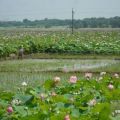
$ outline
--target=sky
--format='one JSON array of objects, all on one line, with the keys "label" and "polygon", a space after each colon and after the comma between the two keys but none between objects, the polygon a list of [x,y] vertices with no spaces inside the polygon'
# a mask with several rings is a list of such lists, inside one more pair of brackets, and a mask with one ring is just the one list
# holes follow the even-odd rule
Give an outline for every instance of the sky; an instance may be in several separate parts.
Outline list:
[{"label": "sky", "polygon": [[10,21],[14,20],[18,21],[17,20],[21,21],[26,18],[32,20],[38,20],[46,18],[53,19],[70,19],[71,17],[71,11],[73,7],[75,14],[75,16],[74,14],[75,19],[80,19],[94,17],[109,17],[120,16],[120,0],[0,0],[0,20]]}]

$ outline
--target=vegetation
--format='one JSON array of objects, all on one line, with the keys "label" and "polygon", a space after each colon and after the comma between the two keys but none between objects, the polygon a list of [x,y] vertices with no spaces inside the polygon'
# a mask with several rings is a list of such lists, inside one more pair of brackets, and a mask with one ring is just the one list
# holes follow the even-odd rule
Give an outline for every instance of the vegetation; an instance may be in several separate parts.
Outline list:
[{"label": "vegetation", "polygon": [[[120,61],[116,60],[92,60],[94,59],[90,60],[70,59],[31,59],[26,59],[24,60],[13,60],[1,61],[0,64],[0,82],[1,82],[0,86],[0,90],[11,91],[16,91],[19,86],[20,88],[21,83],[24,81],[26,81],[29,85],[30,86],[34,87],[39,84],[43,82],[48,79],[53,79],[54,76],[61,76],[62,81],[70,79],[69,78],[69,76],[73,75],[73,74],[81,78],[82,79],[84,75],[84,73],[89,71],[94,72],[94,74],[93,78],[97,78],[95,77],[98,76],[99,72],[104,71],[105,71],[108,73],[114,74],[115,73],[119,73],[120,71],[120,67],[117,66],[120,66]],[[13,85],[14,83],[14,87]]]},{"label": "vegetation", "polygon": [[[18,21],[0,21],[0,27],[40,27],[49,28],[54,26],[58,27],[57,26],[67,27],[65,26],[70,27],[71,27],[71,20],[68,19],[68,20],[51,19],[49,19],[45,18],[44,20],[39,20],[31,21],[27,19],[24,19],[22,22]],[[74,20],[74,27],[77,28],[120,28],[120,17],[116,16],[117,17],[109,18],[100,17],[102,18],[86,18],[82,20]]]},{"label": "vegetation", "polygon": [[[109,57],[116,56],[119,60],[120,52],[120,31],[85,31],[77,31],[72,35],[66,31],[59,31],[55,32],[51,31],[27,30],[17,30],[9,29],[7,30],[0,30],[0,54],[1,60],[4,58],[9,58],[14,59],[18,56],[18,52],[21,48],[25,55],[27,55],[35,57],[35,55],[39,54],[48,56],[55,53],[52,57],[53,58],[55,54],[61,54],[65,55],[74,54],[76,55],[70,59],[51,59],[53,60],[45,59],[40,60],[36,59],[18,60],[8,61],[0,61],[0,120],[57,120],[99,120],[120,120],[120,79],[119,75],[120,69],[118,66],[120,65],[120,61],[118,60],[103,60],[86,60],[72,59],[77,57],[79,55],[83,55],[89,57],[86,55],[92,55],[93,57],[97,54],[98,55],[109,55]],[[52,76],[56,76],[54,80]],[[55,58],[60,58],[59,55]],[[70,58],[67,56],[63,58]],[[102,72],[100,71],[108,71],[106,72]]]},{"label": "vegetation", "polygon": [[23,31],[5,30],[1,30],[0,37],[0,57],[7,57],[14,53],[17,54],[22,45],[25,51],[25,54],[40,53],[61,53],[80,54],[88,54],[107,55],[120,55],[120,36],[119,31],[105,31],[97,32],[99,31],[75,32],[72,36],[70,33],[66,32],[50,32],[30,31]]},{"label": "vegetation", "polygon": [[[118,60],[112,60],[106,59],[98,60],[94,60],[86,59],[88,60],[72,59],[26,59],[24,60],[13,60],[1,61],[0,68],[0,72],[20,72],[24,73],[25,72],[29,73],[46,72],[64,72],[64,68],[67,72],[87,72],[85,71],[100,72],[101,70],[105,70],[106,72],[115,72],[120,71],[120,68],[118,66],[120,65],[120,61]],[[114,67],[115,69],[112,71],[112,70]]]},{"label": "vegetation", "polygon": [[[49,119],[54,120],[58,119],[59,120],[80,120],[78,119],[85,120],[83,119],[92,120],[97,120],[95,119],[104,120],[104,119],[111,120],[118,119],[120,118],[119,113],[115,111],[119,109],[120,109],[119,103],[120,91],[120,81],[119,76],[118,74],[110,75],[110,76],[104,72],[102,72],[98,77],[96,80],[92,78],[92,73],[85,73],[84,81],[79,78],[79,81],[76,76],[71,76],[69,80],[67,81],[61,82],[60,78],[55,76],[54,80],[47,80],[41,85],[35,88],[32,88],[28,86],[26,82],[23,82],[21,88],[19,88],[18,92],[14,93],[8,92],[1,92],[0,97],[0,119],[3,120],[36,120],[40,119],[43,120]],[[68,118],[70,119],[65,119]]]}]

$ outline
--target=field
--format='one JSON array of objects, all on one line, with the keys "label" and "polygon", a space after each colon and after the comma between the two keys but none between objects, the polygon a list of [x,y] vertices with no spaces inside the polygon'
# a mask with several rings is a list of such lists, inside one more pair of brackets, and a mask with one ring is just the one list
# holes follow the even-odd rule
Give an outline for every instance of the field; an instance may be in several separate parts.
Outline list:
[{"label": "field", "polygon": [[[0,29],[0,93],[0,120],[57,120],[55,119],[62,120],[120,120],[120,76],[120,29],[111,30],[113,29],[92,29],[78,30],[72,35],[70,31],[58,30],[50,30],[28,29],[19,28],[19,29],[13,28],[15,29]],[[18,51],[22,45],[24,49],[24,58],[18,60]]]},{"label": "field", "polygon": [[78,78],[76,76],[72,76],[67,80],[61,81],[60,77],[55,77],[54,79],[48,80],[47,80],[39,85],[39,84],[35,87],[31,88],[26,82],[23,82],[16,93],[12,92],[2,92],[0,95],[1,100],[0,103],[0,119],[3,120],[36,120],[40,120],[38,119],[44,120],[48,119],[53,120],[69,120],[69,119],[76,120],[80,120],[78,119],[85,120],[97,120],[95,119],[104,120],[104,119],[111,120],[119,120],[120,118],[119,114],[120,104],[119,98],[120,96],[120,80],[118,74],[113,75],[109,75],[104,72],[101,72],[99,76],[95,79],[96,78],[93,78],[91,73],[86,73],[84,77],[84,79]]},{"label": "field", "polygon": [[58,53],[81,54],[88,54],[107,55],[120,55],[120,34],[119,30],[111,31],[87,31],[75,32],[73,35],[66,31],[56,31],[58,32],[51,31],[47,31],[43,32],[38,30],[35,30],[35,31],[31,29],[27,31],[28,30],[11,30],[7,29],[9,30],[1,30],[0,33],[0,57],[7,57],[14,53],[17,54],[18,50],[21,46],[23,46],[25,50],[25,54],[40,53]]}]

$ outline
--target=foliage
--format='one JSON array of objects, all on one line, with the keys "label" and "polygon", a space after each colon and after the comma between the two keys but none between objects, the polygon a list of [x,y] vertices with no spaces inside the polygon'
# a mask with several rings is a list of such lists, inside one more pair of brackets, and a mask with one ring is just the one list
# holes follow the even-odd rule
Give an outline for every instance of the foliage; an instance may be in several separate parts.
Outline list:
[{"label": "foliage", "polygon": [[9,31],[1,31],[0,36],[0,57],[7,57],[11,55],[11,54],[15,54],[17,55],[18,51],[22,45],[25,51],[25,54],[40,53],[59,53],[86,54],[91,54],[110,55],[120,55],[120,36],[119,31],[99,32],[98,31],[92,32],[77,32],[72,35],[70,33],[64,32],[46,32],[44,33],[36,31],[14,31],[14,34],[13,32],[8,30]]},{"label": "foliage", "polygon": [[[71,21],[70,19],[66,20],[53,19],[49,19],[45,18],[44,20],[37,20],[31,21],[27,19],[24,19],[22,22],[18,21],[0,21],[0,27],[22,27],[20,26],[24,27],[22,26],[27,27],[40,27],[49,28],[55,26],[64,26],[62,27],[66,26],[64,27],[68,26],[71,27]],[[120,17],[116,16],[117,17],[107,18],[102,17],[98,18],[86,18],[82,20],[74,20],[74,27],[77,28],[110,28],[108,27],[116,28],[120,28]]]},{"label": "foliage", "polygon": [[[111,104],[111,102],[119,100],[120,96],[120,79],[118,78],[112,77],[108,75],[104,75],[103,74],[102,79],[93,80],[95,79],[90,78],[89,80],[85,78],[84,80],[77,80],[77,83],[70,83],[70,81],[66,81],[62,82],[60,81],[56,83],[55,81],[51,80],[46,80],[42,85],[35,88],[29,88],[25,86],[24,90],[24,92],[22,87],[21,91],[14,93],[16,94],[4,92],[1,91],[0,100],[0,119],[3,120],[34,120],[56,120],[56,119],[60,120],[64,120],[65,116],[69,114],[71,120],[102,120],[109,120],[114,119],[119,117],[117,116],[112,116],[112,112],[114,112],[114,108]],[[12,113],[7,112],[7,107],[10,106],[14,109]],[[111,89],[107,86],[111,84],[115,87]]]}]

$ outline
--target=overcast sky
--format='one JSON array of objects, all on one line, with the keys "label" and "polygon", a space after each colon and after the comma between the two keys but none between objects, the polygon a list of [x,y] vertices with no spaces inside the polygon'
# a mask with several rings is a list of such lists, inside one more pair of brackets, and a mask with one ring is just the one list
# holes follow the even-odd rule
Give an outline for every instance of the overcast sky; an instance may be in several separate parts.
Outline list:
[{"label": "overcast sky", "polygon": [[120,16],[120,0],[0,0],[0,20],[22,20],[25,18],[32,20],[38,19],[51,18],[67,19],[71,18],[71,9],[74,8],[75,12],[75,18],[78,19],[82,19],[88,17],[107,17]]}]

